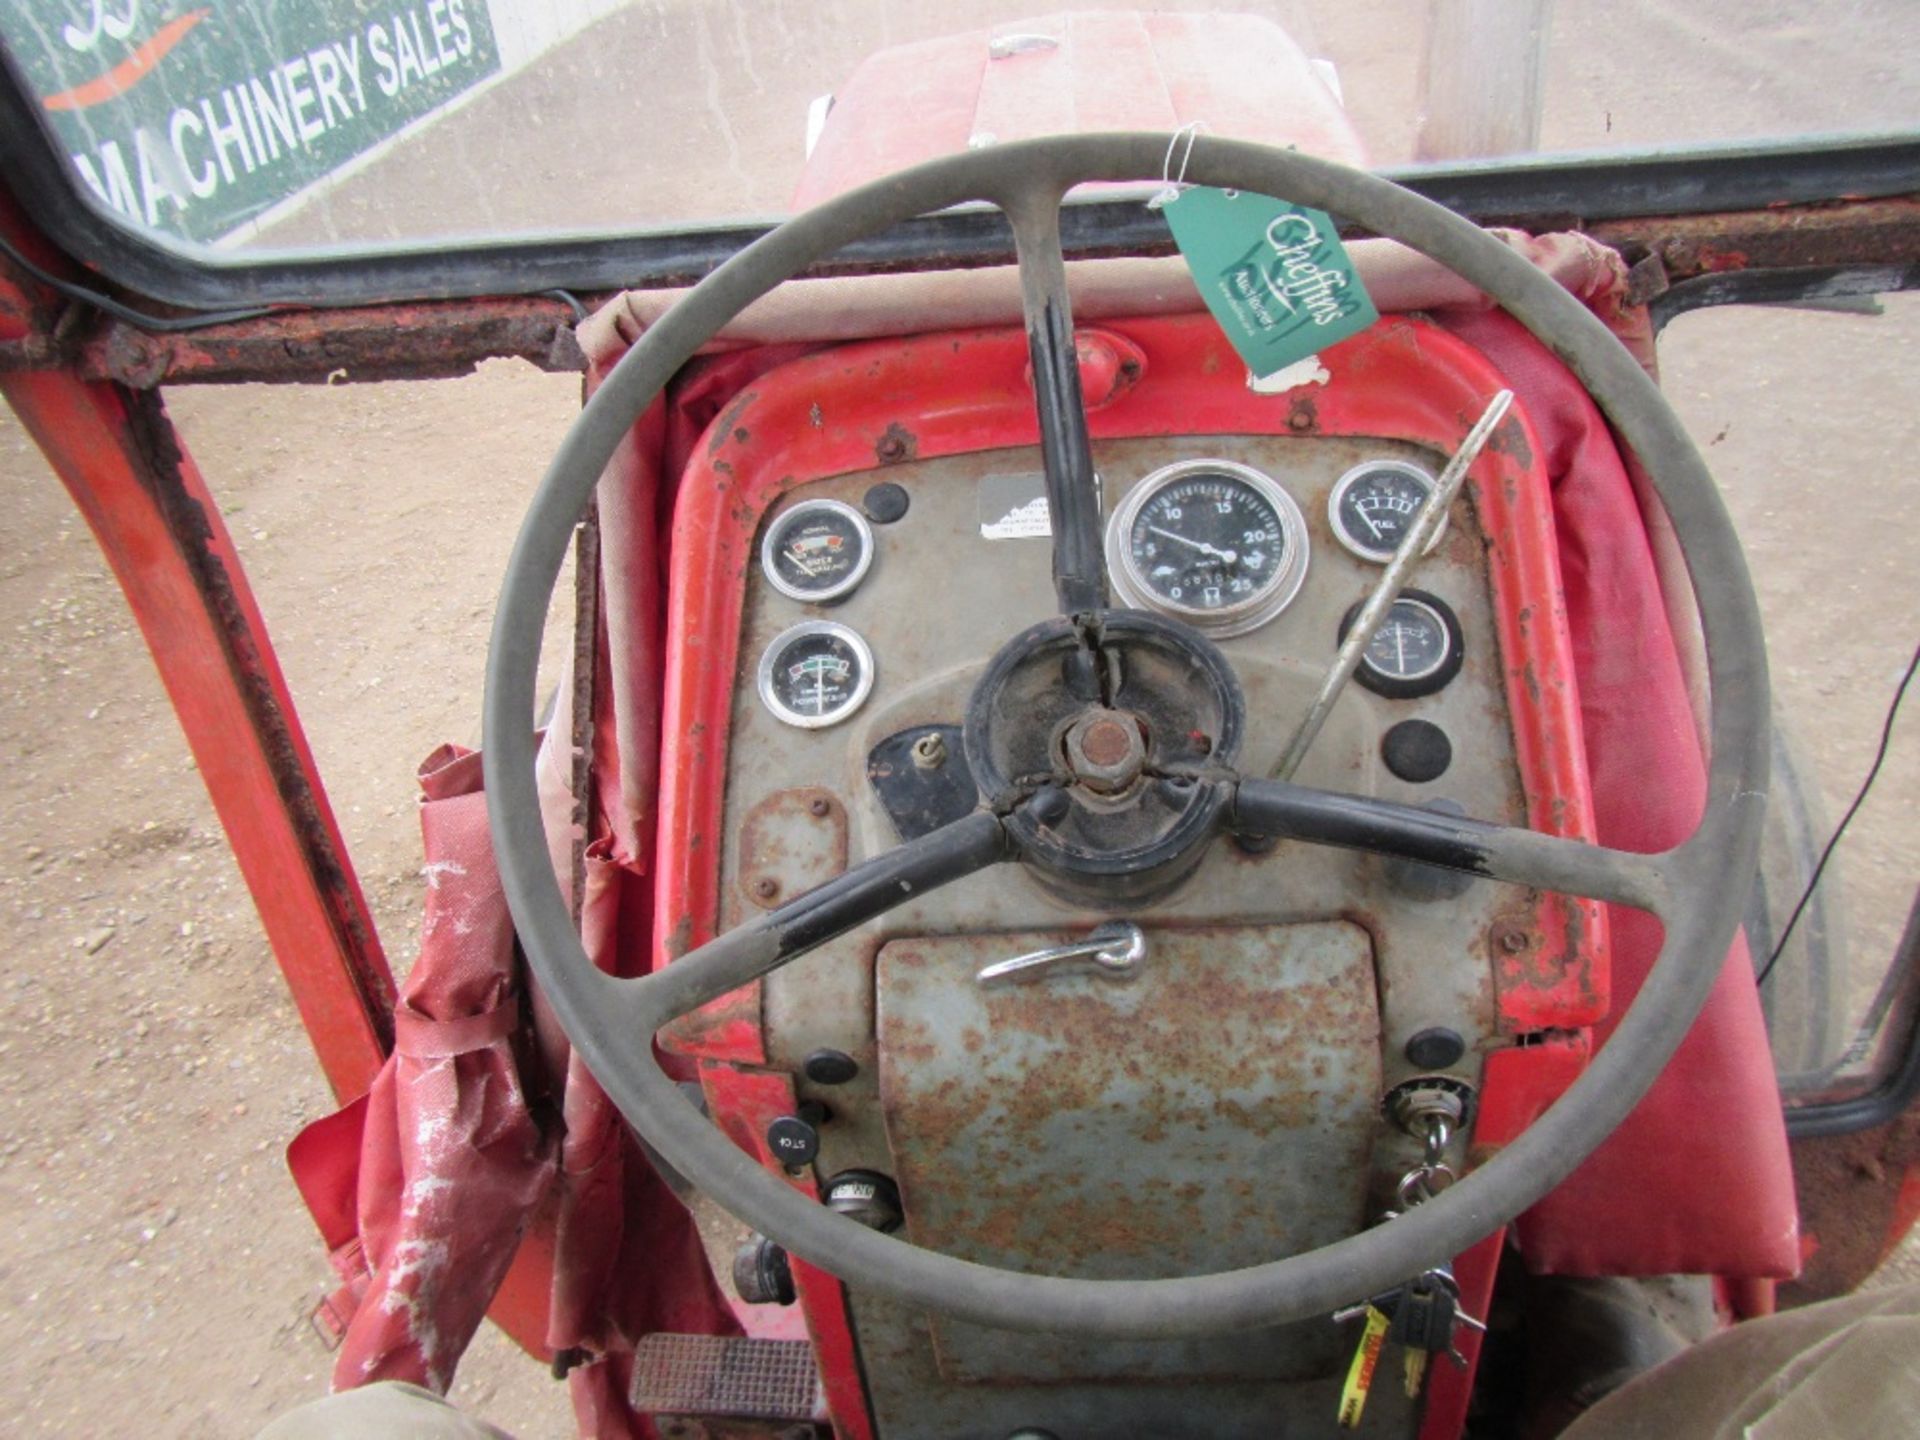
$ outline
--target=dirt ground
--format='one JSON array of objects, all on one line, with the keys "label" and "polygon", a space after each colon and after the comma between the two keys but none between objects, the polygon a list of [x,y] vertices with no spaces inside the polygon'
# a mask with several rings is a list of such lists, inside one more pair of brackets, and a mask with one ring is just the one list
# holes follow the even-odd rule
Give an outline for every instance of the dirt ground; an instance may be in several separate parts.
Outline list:
[{"label": "dirt ground", "polygon": [[[280,1155],[288,1138],[331,1103],[139,635],[87,530],[11,416],[0,412],[0,757],[0,906],[10,941],[0,979],[0,1332],[0,1391],[10,1433],[239,1437],[324,1387],[330,1357],[306,1318],[331,1276]],[[496,579],[524,499],[577,403],[578,381],[500,362],[458,382],[173,391],[168,403],[228,514],[390,957],[409,959],[422,895],[412,767],[440,741],[475,741],[481,668]],[[1806,747],[1829,816],[1838,816],[1871,756],[1892,686],[1919,636],[1920,580],[1908,534],[1920,433],[1920,302],[1898,300],[1883,317],[1754,310],[1683,318],[1664,345],[1665,383],[1717,472],[1746,534],[1766,610],[1782,707]],[[1920,795],[1920,720],[1910,715],[1842,859],[1854,938],[1868,968],[1885,961],[1920,872],[1920,846],[1909,821]],[[489,1330],[464,1362],[455,1397],[524,1436],[571,1433],[561,1388]],[[712,142],[735,160],[799,124],[786,110]],[[1403,85],[1413,68],[1404,53],[1348,73],[1364,116],[1372,86]],[[800,44],[777,61],[822,90],[845,69]],[[1772,31],[1722,18],[1716,54],[1768,45]],[[401,180],[424,154],[398,151],[385,183],[432,200]],[[757,206],[779,191],[759,175],[729,194]],[[1577,87],[1601,61],[1577,46],[1565,62]],[[656,7],[662,44],[686,14]],[[1323,29],[1340,29],[1342,6],[1312,7]],[[1670,7],[1642,3],[1643,19],[1674,24]],[[556,98],[571,93],[551,72],[539,80]],[[350,212],[345,192],[320,229]]]}]

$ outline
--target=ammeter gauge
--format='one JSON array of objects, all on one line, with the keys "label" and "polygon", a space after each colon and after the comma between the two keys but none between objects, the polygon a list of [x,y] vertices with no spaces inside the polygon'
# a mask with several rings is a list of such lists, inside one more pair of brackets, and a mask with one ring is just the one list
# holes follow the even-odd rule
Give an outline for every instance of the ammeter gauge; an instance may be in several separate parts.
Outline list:
[{"label": "ammeter gauge", "polygon": [[[1382,696],[1399,699],[1416,698],[1439,691],[1457,675],[1464,660],[1464,642],[1460,622],[1446,603],[1425,591],[1408,589],[1397,599],[1365,648],[1354,677],[1358,683]],[[1343,641],[1362,607],[1359,602],[1347,611],[1339,629]]]},{"label": "ammeter gauge", "polygon": [[852,716],[870,693],[875,677],[875,663],[869,646],[857,632],[837,622],[810,619],[788,629],[769,643],[758,665],[757,688],[762,702],[780,721],[804,729],[825,728]]},{"label": "ammeter gauge", "polygon": [[874,554],[873,534],[866,518],[851,506],[833,499],[814,499],[797,504],[776,515],[767,526],[761,546],[761,561],[766,578],[781,594],[802,602],[823,603],[844,597],[857,587],[871,566]]},{"label": "ammeter gauge", "polygon": [[[1329,496],[1328,515],[1335,537],[1346,549],[1365,560],[1382,564],[1391,560],[1411,525],[1434,493],[1436,480],[1419,466],[1399,460],[1373,460],[1351,469],[1337,481]],[[1446,529],[1444,518],[1422,553],[1431,553]]]},{"label": "ammeter gauge", "polygon": [[1178,462],[1148,475],[1132,488],[1109,522],[1106,545],[1114,589],[1127,604],[1169,615],[1217,638],[1245,634],[1277,616],[1296,596],[1307,573],[1309,551],[1305,520],[1296,502],[1275,480],[1249,467],[1221,459]]}]

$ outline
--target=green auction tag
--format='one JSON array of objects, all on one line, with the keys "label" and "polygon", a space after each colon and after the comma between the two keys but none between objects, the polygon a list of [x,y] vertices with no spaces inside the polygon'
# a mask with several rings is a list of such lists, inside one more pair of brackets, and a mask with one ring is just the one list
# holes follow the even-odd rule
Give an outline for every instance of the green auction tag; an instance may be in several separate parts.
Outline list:
[{"label": "green auction tag", "polygon": [[1174,238],[1188,264],[1204,301],[1254,375],[1262,379],[1372,324],[1379,316],[1327,214],[1250,192],[1191,186],[1163,207]]}]

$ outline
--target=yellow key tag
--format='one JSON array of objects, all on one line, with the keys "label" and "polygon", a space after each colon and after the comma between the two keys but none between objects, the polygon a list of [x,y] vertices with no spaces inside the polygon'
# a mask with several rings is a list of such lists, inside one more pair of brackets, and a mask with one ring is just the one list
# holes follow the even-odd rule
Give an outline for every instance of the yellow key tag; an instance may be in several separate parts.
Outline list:
[{"label": "yellow key tag", "polygon": [[1378,1308],[1370,1305],[1366,1309],[1361,1339],[1350,1366],[1342,1392],[1337,1422],[1343,1430],[1358,1428],[1390,1324],[1390,1318]]}]

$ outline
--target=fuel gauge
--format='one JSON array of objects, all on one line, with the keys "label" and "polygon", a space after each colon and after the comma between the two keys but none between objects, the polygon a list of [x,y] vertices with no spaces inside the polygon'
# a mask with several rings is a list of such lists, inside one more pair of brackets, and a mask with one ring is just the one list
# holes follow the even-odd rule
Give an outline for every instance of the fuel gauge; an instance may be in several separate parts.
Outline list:
[{"label": "fuel gauge", "polygon": [[[1346,549],[1365,560],[1382,564],[1389,563],[1411,525],[1436,490],[1434,478],[1417,465],[1397,460],[1372,460],[1350,470],[1335,483],[1328,502],[1329,521],[1337,539]],[[1445,531],[1444,518],[1423,553],[1431,553]]]},{"label": "fuel gauge", "polygon": [[863,703],[874,684],[875,666],[871,650],[860,634],[837,622],[809,619],[785,631],[769,644],[758,665],[757,687],[761,700],[777,719],[803,729],[825,728],[850,717]]},{"label": "fuel gauge", "polygon": [[[1459,619],[1445,602],[1426,591],[1407,589],[1395,602],[1363,651],[1354,679],[1362,686],[1390,699],[1416,698],[1439,691],[1457,675],[1464,660],[1464,641]],[[1348,610],[1338,630],[1343,641],[1365,603],[1360,601]]]}]

